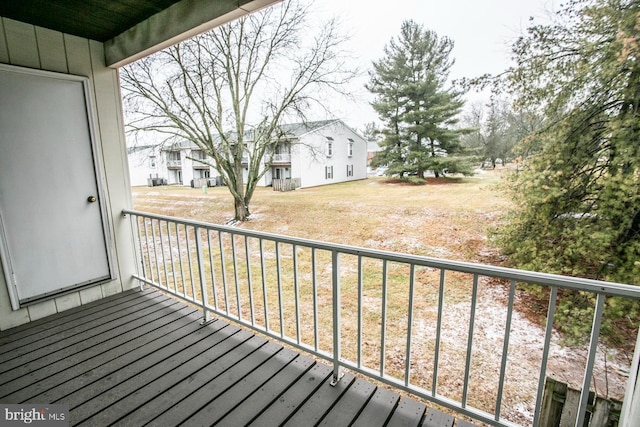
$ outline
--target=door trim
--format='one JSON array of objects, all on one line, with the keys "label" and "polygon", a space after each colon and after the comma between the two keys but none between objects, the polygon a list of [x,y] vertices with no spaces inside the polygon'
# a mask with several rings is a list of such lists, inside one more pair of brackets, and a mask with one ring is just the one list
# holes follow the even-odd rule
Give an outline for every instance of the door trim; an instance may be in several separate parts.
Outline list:
[{"label": "door trim", "polygon": [[102,163],[101,152],[98,147],[94,119],[95,110],[93,106],[93,101],[91,89],[91,82],[89,77],[48,71],[10,65],[0,63],[0,71],[4,71],[32,75],[40,77],[81,83],[83,89],[85,108],[93,166],[99,203],[103,238],[105,247],[108,276],[97,278],[86,283],[80,283],[35,297],[20,300],[18,295],[17,284],[11,260],[11,254],[7,242],[8,241],[2,219],[2,209],[0,205],[0,262],[5,278],[12,309],[16,311],[24,306],[47,300],[85,288],[114,280],[114,270],[112,249],[113,245],[112,232],[109,220],[109,213],[107,207],[109,201],[106,197],[104,175],[100,166]]}]

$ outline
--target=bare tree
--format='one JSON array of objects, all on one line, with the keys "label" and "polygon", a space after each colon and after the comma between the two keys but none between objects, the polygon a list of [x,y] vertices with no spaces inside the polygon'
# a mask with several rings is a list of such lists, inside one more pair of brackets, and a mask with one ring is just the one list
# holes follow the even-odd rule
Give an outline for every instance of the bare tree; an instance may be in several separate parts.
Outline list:
[{"label": "bare tree", "polygon": [[[309,22],[310,12],[309,5],[302,5],[295,0],[288,0],[280,4],[244,17],[125,67],[120,71],[127,112],[132,118],[128,124],[129,131],[154,131],[163,134],[165,141],[190,141],[214,160],[211,165],[222,175],[234,199],[236,220],[243,221],[249,217],[249,205],[257,183],[270,169],[275,147],[283,136],[280,125],[286,120],[302,120],[313,105],[323,105],[323,94],[342,93],[342,87],[356,75],[356,71],[348,67],[346,54],[341,47],[346,38],[339,33],[336,20],[330,20],[322,24],[314,36]],[[246,164],[249,173],[243,173]]]}]

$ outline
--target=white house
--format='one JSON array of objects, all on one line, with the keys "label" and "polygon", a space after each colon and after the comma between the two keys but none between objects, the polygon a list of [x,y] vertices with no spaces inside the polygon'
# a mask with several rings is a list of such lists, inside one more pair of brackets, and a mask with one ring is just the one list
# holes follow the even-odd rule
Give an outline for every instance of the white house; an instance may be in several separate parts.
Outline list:
[{"label": "white house", "polygon": [[[330,120],[283,125],[284,138],[275,148],[269,170],[258,182],[258,186],[271,186],[275,180],[286,180],[291,179],[297,182],[296,187],[310,187],[348,181],[365,179],[367,175],[367,141],[342,121]],[[147,160],[137,158],[142,150],[129,153],[133,185],[147,185],[141,180],[134,180],[139,175],[146,177],[155,173],[162,177],[166,177],[168,184],[176,184],[201,186],[204,179],[211,185],[218,185],[222,182],[216,169],[208,165],[213,163],[194,143],[181,143],[162,148],[160,159],[157,163],[159,170],[150,170],[152,162],[147,156]],[[136,163],[144,172],[134,171]],[[205,163],[196,160],[201,158]],[[244,164],[248,164],[248,156]],[[250,134],[248,143],[251,144]]]},{"label": "white house", "polygon": [[160,185],[166,182],[164,159],[160,143],[153,145],[143,145],[128,147],[127,151],[129,166],[130,180],[132,186]]}]

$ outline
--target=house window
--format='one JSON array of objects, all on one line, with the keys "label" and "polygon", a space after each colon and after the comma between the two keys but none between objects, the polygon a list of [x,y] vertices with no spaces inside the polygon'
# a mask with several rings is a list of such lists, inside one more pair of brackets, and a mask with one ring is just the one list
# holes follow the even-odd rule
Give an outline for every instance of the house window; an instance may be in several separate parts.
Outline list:
[{"label": "house window", "polygon": [[327,140],[326,145],[326,154],[329,158],[330,157],[333,155],[333,141],[334,141],[332,137],[326,137]]},{"label": "house window", "polygon": [[353,164],[349,165],[347,165],[347,177],[349,177],[353,176]]},{"label": "house window", "polygon": [[326,166],[325,169],[325,179],[333,179],[333,166]]},{"label": "house window", "polygon": [[157,156],[153,155],[149,157],[149,161],[151,169],[156,167],[156,157]]},{"label": "house window", "polygon": [[353,155],[353,148],[354,140],[350,138],[348,138],[347,151],[348,149],[348,157],[352,157]]}]

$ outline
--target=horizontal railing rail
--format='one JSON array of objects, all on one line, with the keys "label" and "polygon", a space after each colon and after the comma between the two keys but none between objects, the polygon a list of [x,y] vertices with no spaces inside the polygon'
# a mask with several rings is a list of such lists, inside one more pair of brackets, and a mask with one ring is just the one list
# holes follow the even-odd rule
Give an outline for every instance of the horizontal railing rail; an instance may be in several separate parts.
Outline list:
[{"label": "horizontal railing rail", "polygon": [[[137,280],[159,288],[201,307],[207,322],[212,313],[237,322],[330,362],[334,368],[333,383],[339,381],[341,368],[350,369],[488,424],[502,426],[518,425],[503,416],[505,390],[520,381],[508,369],[516,350],[509,347],[516,294],[519,285],[526,284],[544,289],[548,295],[546,325],[539,361],[540,366],[533,406],[533,425],[538,425],[559,289],[587,293],[595,298],[593,319],[582,383],[582,391],[576,425],[582,426],[585,418],[606,299],[614,297],[640,300],[640,289],[635,286],[377,250],[291,237],[124,209],[123,214],[130,216],[134,242],[137,248]],[[495,350],[497,383],[491,390],[482,390],[474,379],[479,374],[477,345],[484,337],[475,328],[480,314],[479,296],[495,285],[491,280],[503,280],[508,290],[500,348]],[[452,322],[464,322],[466,349],[454,358],[444,318],[459,296],[447,293],[452,284],[469,288],[468,313]],[[459,387],[453,390],[443,381],[456,374]]]}]

